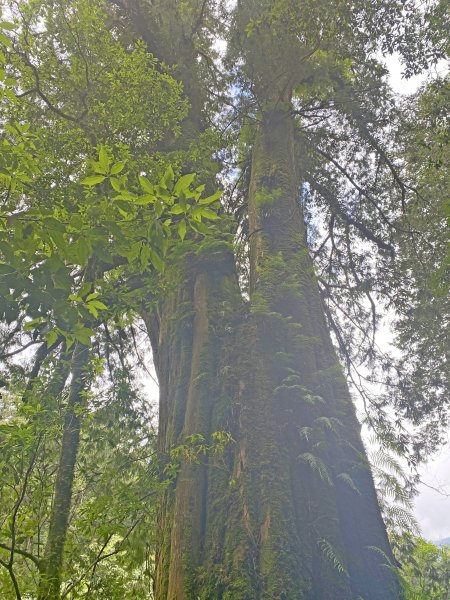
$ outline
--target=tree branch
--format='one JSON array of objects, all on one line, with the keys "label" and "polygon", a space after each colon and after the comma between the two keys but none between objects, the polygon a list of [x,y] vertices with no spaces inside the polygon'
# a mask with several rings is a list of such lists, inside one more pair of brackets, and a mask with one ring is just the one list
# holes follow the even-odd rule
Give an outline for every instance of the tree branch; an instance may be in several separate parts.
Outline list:
[{"label": "tree branch", "polygon": [[53,104],[46,94],[43,91],[41,87],[39,72],[37,68],[25,53],[16,48],[14,48],[17,55],[21,57],[25,64],[32,70],[36,86],[34,90],[37,94],[44,102],[50,110],[65,120],[79,124],[87,114],[87,108],[79,116],[75,117],[66,113]]},{"label": "tree branch", "polygon": [[19,586],[12,567],[7,563],[1,559],[0,560],[0,565],[4,567],[8,572],[10,576],[15,591],[16,599],[17,600],[22,600],[22,596],[21,595]]},{"label": "tree branch", "polygon": [[356,228],[364,237],[377,245],[381,249],[389,252],[393,258],[395,254],[395,250],[392,244],[386,242],[374,233],[365,225],[347,213],[330,191],[323,185],[316,180],[312,178],[309,181],[312,188],[318,192],[323,198],[327,200],[330,206],[341,219],[348,224]]},{"label": "tree branch", "polygon": [[389,220],[379,206],[377,202],[373,199],[371,195],[366,192],[355,180],[352,175],[329,154],[321,149],[317,147],[313,147],[315,152],[316,152],[325,158],[333,164],[346,178],[359,193],[364,197],[374,206],[384,222],[392,228],[396,228],[394,224]]},{"label": "tree branch", "polygon": [[9,546],[5,544],[0,542],[0,548],[1,548],[10,552],[12,551],[15,553],[25,557],[32,561],[37,567],[40,571],[41,567],[41,561],[35,556],[29,552],[23,550],[18,548],[14,548],[14,549]]}]

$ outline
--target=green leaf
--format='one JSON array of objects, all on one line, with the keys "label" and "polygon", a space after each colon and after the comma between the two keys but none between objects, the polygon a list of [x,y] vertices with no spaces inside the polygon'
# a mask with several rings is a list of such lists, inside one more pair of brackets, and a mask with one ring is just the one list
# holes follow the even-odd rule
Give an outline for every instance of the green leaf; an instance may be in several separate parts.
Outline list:
[{"label": "green leaf", "polygon": [[133,201],[134,204],[139,205],[145,206],[152,203],[156,200],[156,197],[150,194],[146,194],[135,199]]},{"label": "green leaf", "polygon": [[145,244],[142,247],[140,254],[140,261],[141,267],[143,270],[147,269],[151,256],[151,250],[149,246]]},{"label": "green leaf", "polygon": [[97,318],[99,313],[97,309],[89,303],[89,304],[86,305],[89,312],[91,314],[95,317],[93,318]]},{"label": "green leaf", "polygon": [[214,194],[206,198],[204,198],[200,199],[198,203],[201,205],[207,205],[217,201],[221,196],[223,192],[219,191]]},{"label": "green leaf", "polygon": [[105,176],[99,175],[95,176],[91,176],[84,179],[80,182],[84,185],[91,186],[97,185],[105,180]]},{"label": "green leaf", "polygon": [[151,254],[151,261],[153,265],[157,270],[161,272],[164,271],[164,267],[165,267],[163,259],[161,258],[157,252],[153,251]]},{"label": "green leaf", "polygon": [[86,346],[90,346],[91,344],[91,338],[94,334],[93,330],[83,326],[82,326],[78,328],[73,332],[73,337],[78,341],[84,345]]},{"label": "green leaf", "polygon": [[130,213],[126,211],[119,207],[117,207],[120,214],[124,219],[128,219],[130,215]]},{"label": "green leaf", "polygon": [[107,306],[102,302],[97,300],[93,300],[88,302],[89,307],[94,307],[99,310],[107,310]]},{"label": "green leaf", "polygon": [[94,162],[92,166],[93,166],[93,170],[97,173],[99,173],[105,175],[108,173],[108,168],[104,166],[99,162]]},{"label": "green leaf", "polygon": [[58,333],[55,331],[51,331],[47,333],[45,337],[47,344],[47,348],[49,348],[57,341],[58,337]]},{"label": "green leaf", "polygon": [[134,201],[137,197],[136,195],[130,192],[123,190],[122,190],[119,195],[115,197],[115,200],[121,200]]},{"label": "green leaf", "polygon": [[181,240],[183,241],[185,237],[186,233],[187,225],[186,227],[186,222],[184,219],[178,222],[177,228],[178,234]]},{"label": "green leaf", "polygon": [[194,221],[190,221],[190,227],[195,231],[203,235],[207,235],[211,232],[209,228],[206,224],[199,222]]},{"label": "green leaf", "polygon": [[119,178],[111,177],[110,180],[111,185],[115,191],[120,192],[122,191],[122,184]]},{"label": "green leaf", "polygon": [[32,330],[38,325],[44,321],[44,318],[42,317],[38,317],[26,323],[25,324],[23,327],[24,331],[30,331]]},{"label": "green leaf", "polygon": [[109,166],[110,162],[109,158],[108,153],[105,146],[101,146],[99,153],[99,162],[101,166],[105,171],[107,173],[109,170]]},{"label": "green leaf", "polygon": [[307,452],[299,455],[298,458],[308,464],[312,470],[316,472],[324,482],[331,486],[333,483],[326,466],[323,460],[316,456],[311,453]]},{"label": "green leaf", "polygon": [[130,262],[134,261],[139,255],[142,247],[142,242],[138,241],[138,242],[133,243],[129,249],[128,248],[127,253],[126,255],[129,261]]},{"label": "green leaf", "polygon": [[171,208],[170,213],[175,215],[185,213],[186,211],[186,209],[182,206],[180,204],[176,204]]},{"label": "green leaf", "polygon": [[154,193],[154,188],[147,178],[145,176],[139,175],[138,177],[140,185],[145,192],[152,194]]},{"label": "green leaf", "polygon": [[163,211],[163,205],[161,201],[156,198],[155,197],[154,207],[154,211],[157,218],[158,218],[162,215]]},{"label": "green leaf", "polygon": [[75,341],[74,337],[66,332],[62,332],[66,341],[66,346],[67,352],[72,347]]},{"label": "green leaf", "polygon": [[126,161],[121,161],[117,163],[116,163],[112,166],[110,171],[111,175],[115,175],[120,173],[124,168],[126,164]]},{"label": "green leaf", "polygon": [[216,220],[220,218],[218,214],[211,210],[206,208],[202,208],[199,212],[200,216],[204,218],[211,220]]},{"label": "green leaf", "polygon": [[163,187],[167,188],[173,183],[175,175],[172,166],[169,165],[161,181],[160,185],[164,186]]},{"label": "green leaf", "polygon": [[[92,292],[94,293],[90,293],[86,298],[86,302],[88,302],[96,298],[100,295],[99,292]],[[91,284],[88,284],[90,289]]]},{"label": "green leaf", "polygon": [[[92,289],[93,285],[91,282],[84,282],[81,286],[79,291],[78,294],[79,296],[83,297]],[[91,295],[86,299],[88,299],[94,295],[94,294],[89,294]],[[97,295],[99,295],[98,293],[94,293]]]},{"label": "green leaf", "polygon": [[187,174],[179,178],[176,183],[174,189],[174,193],[177,194],[182,190],[187,190],[195,178],[196,176],[195,172],[190,174]]},{"label": "green leaf", "polygon": [[18,28],[18,24],[12,23],[13,22],[2,21],[4,22],[0,22],[0,28],[8,31],[12,31]]},{"label": "green leaf", "polygon": [[67,254],[70,260],[75,263],[81,265],[85,265],[89,257],[91,250],[90,245],[86,239],[80,238],[74,243],[70,245],[67,249]]},{"label": "green leaf", "polygon": [[45,228],[53,232],[53,231],[57,231],[63,233],[67,230],[64,224],[59,220],[53,217],[43,218],[42,222]]}]

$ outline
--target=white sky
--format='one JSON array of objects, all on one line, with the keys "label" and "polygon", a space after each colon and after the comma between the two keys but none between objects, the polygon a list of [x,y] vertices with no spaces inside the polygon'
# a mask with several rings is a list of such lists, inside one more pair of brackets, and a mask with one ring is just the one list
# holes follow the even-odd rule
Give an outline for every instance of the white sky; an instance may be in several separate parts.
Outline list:
[{"label": "white sky", "polygon": [[[437,541],[446,537],[450,537],[450,433],[449,431],[447,442],[435,458],[421,469],[421,480],[437,490],[431,489],[425,485],[419,485],[419,493],[414,504],[414,512],[422,531],[423,536],[432,541]],[[419,75],[406,80],[402,76],[402,67],[398,57],[394,56],[385,60],[390,73],[390,83],[395,92],[399,94],[410,94],[416,91],[419,86],[425,80],[425,76]],[[448,67],[443,62],[438,64],[434,71],[436,73],[443,73]]]}]

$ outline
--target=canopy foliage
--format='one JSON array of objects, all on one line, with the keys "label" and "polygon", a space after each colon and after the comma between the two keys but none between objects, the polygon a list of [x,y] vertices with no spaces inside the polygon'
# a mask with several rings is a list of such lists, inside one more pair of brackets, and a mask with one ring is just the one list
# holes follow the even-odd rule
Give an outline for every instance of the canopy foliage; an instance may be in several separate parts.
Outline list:
[{"label": "canopy foliage", "polygon": [[[295,117],[295,161],[301,183],[297,195],[306,216],[306,236],[329,328],[355,391],[363,399],[367,420],[384,444],[416,466],[440,446],[448,421],[448,372],[446,330],[448,315],[448,257],[445,234],[448,217],[448,76],[435,77],[410,98],[398,98],[390,89],[382,56],[398,52],[408,76],[426,71],[446,54],[445,2],[428,2],[419,10],[414,2],[325,2],[247,1],[230,8],[225,2],[32,1],[7,2],[0,34],[0,192],[0,328],[1,388],[0,587],[8,598],[35,597],[47,567],[52,507],[68,414],[80,424],[62,575],[62,597],[123,599],[152,596],[156,514],[161,493],[177,474],[179,456],[191,459],[234,443],[229,433],[219,431],[213,439],[193,438],[175,449],[165,472],[157,457],[154,413],[140,384],[150,355],[140,316],[177,286],[176,261],[224,246],[234,253],[243,305],[249,308],[249,206],[250,167],[258,121],[265,110],[289,106]],[[420,598],[427,578],[433,594],[443,593],[445,557],[418,541],[405,571],[411,598]],[[395,334],[394,351],[379,343],[381,324],[388,316]],[[167,13],[177,13],[176,30],[167,30]],[[83,386],[74,391],[77,372]]]}]

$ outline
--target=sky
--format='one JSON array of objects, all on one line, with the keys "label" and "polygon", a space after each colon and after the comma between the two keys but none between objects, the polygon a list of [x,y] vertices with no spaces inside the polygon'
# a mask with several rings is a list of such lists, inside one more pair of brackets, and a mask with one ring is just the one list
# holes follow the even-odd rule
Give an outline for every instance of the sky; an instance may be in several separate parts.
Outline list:
[{"label": "sky", "polygon": [[[414,513],[421,529],[422,535],[430,541],[437,541],[450,536],[450,431],[449,431],[446,444],[434,458],[422,468],[420,473],[423,483],[418,488],[419,493],[414,502]],[[416,91],[426,77],[422,75],[414,76],[407,80],[402,77],[402,67],[398,57],[394,55],[385,61],[390,73],[390,83],[395,92],[399,94],[410,94]],[[448,67],[439,62],[434,72],[441,73]]]},{"label": "sky", "polygon": [[415,516],[419,523],[423,536],[432,541],[438,541],[450,537],[450,447],[448,441],[446,445],[432,461],[421,470],[421,478],[424,483],[436,489],[432,489],[423,484],[419,486],[419,494],[415,500],[414,505],[414,510]]}]

